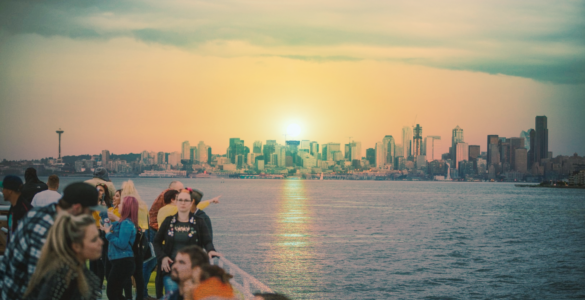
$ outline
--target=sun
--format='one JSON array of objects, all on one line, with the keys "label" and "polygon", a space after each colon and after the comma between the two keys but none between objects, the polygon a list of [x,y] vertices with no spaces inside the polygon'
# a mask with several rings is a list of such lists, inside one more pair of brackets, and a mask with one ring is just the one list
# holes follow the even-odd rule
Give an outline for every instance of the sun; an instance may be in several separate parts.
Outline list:
[{"label": "sun", "polygon": [[287,130],[287,136],[290,137],[296,137],[300,134],[301,130],[300,126],[296,124],[293,123],[293,124],[288,125]]}]

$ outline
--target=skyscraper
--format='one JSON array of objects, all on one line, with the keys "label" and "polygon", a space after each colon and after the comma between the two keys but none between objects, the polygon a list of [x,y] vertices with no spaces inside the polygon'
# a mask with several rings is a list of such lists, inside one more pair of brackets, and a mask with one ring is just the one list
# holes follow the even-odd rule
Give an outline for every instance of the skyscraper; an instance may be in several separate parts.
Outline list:
[{"label": "skyscraper", "polygon": [[383,142],[385,146],[384,151],[385,149],[386,163],[394,164],[393,163],[394,159],[396,156],[395,145],[395,141],[392,135],[387,135],[383,138],[382,142]]},{"label": "skyscraper", "polygon": [[545,116],[537,116],[535,122],[535,129],[536,127],[535,141],[534,162],[538,162],[540,165],[541,159],[547,158],[549,150],[548,147],[548,138],[547,117]]},{"label": "skyscraper", "polygon": [[381,141],[376,143],[376,150],[375,148],[376,154],[376,164],[375,164],[377,168],[383,169],[386,163],[386,156],[387,150],[386,152],[386,147],[385,142]]},{"label": "skyscraper", "polygon": [[408,159],[408,157],[412,156],[411,146],[412,144],[412,128],[408,126],[404,126],[402,129],[402,138],[403,152],[403,156]]},{"label": "skyscraper", "polygon": [[469,145],[466,143],[460,142],[455,145],[455,159],[454,161],[456,165],[455,167],[459,170],[459,163],[463,161],[467,161],[469,156],[468,153]]},{"label": "skyscraper", "polygon": [[370,166],[375,166],[376,160],[376,152],[374,148],[369,148],[367,149],[366,150],[366,159],[370,164]]},{"label": "skyscraper", "polygon": [[425,138],[424,147],[424,153],[429,161],[438,160],[440,159],[440,153],[438,153],[440,144],[441,137],[439,136],[428,136]]},{"label": "skyscraper", "polygon": [[105,168],[107,164],[110,160],[110,154],[109,150],[102,150],[102,167],[104,167]]},{"label": "skyscraper", "polygon": [[418,156],[422,154],[422,128],[418,123],[414,129],[413,141],[412,152],[412,156],[414,157],[415,161]]},{"label": "skyscraper", "polygon": [[229,151],[228,155],[231,162],[231,163],[236,164],[236,155],[243,155],[245,151],[244,146],[244,141],[239,138],[230,138],[229,141]]},{"label": "skyscraper", "polygon": [[182,144],[182,150],[180,158],[183,159],[187,160],[190,159],[190,145],[189,141],[184,141]]},{"label": "skyscraper", "polygon": [[357,142],[353,141],[350,145],[351,145],[351,154],[350,161],[359,160],[361,160],[362,156],[361,151],[361,142]]},{"label": "skyscraper", "polygon": [[206,163],[208,160],[208,156],[207,145],[202,141],[201,140],[198,144],[197,149],[198,149],[197,154],[197,159],[199,162],[200,163]]},{"label": "skyscraper", "polygon": [[497,135],[488,135],[487,138],[487,165],[488,167],[494,163],[499,164],[500,162],[498,145],[499,143],[499,136]]},{"label": "skyscraper", "polygon": [[186,158],[183,159],[188,159],[191,164],[195,162],[193,161],[196,161],[198,156],[198,150],[196,146],[191,146],[190,149],[189,156]]},{"label": "skyscraper", "polygon": [[[456,159],[456,147],[457,143],[462,143],[464,142],[463,129],[461,128],[457,125],[452,131],[452,142],[450,151],[451,157],[452,161],[453,159],[454,164],[456,164],[457,160]],[[456,165],[452,166],[456,169]]]},{"label": "skyscraper", "polygon": [[316,141],[312,141],[310,144],[310,154],[315,157],[317,157],[317,155],[319,152],[319,145]]},{"label": "skyscraper", "polygon": [[469,161],[473,161],[479,157],[481,153],[480,152],[480,146],[478,145],[469,145],[468,156],[469,154]]},{"label": "skyscraper", "polygon": [[262,152],[262,142],[260,141],[255,141],[253,144],[253,153],[261,154]]}]

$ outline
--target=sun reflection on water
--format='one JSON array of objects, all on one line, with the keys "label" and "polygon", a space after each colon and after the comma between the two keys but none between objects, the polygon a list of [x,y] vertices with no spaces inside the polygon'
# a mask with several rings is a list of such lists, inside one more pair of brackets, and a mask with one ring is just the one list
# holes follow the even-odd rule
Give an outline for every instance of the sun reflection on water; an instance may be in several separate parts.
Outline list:
[{"label": "sun reflection on water", "polygon": [[318,271],[313,263],[315,258],[315,249],[314,244],[311,240],[311,227],[313,219],[313,213],[307,204],[309,200],[306,196],[304,184],[302,180],[283,180],[282,196],[279,200],[279,207],[275,227],[275,237],[272,243],[272,249],[269,259],[271,271],[275,276],[274,289],[291,296],[295,299],[302,298],[302,294],[308,292],[315,287]]}]

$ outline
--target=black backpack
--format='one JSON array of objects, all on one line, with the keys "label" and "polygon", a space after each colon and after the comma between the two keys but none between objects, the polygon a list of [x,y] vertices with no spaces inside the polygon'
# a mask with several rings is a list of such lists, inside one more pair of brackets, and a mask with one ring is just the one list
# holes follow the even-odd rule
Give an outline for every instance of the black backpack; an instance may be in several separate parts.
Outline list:
[{"label": "black backpack", "polygon": [[134,243],[132,246],[133,254],[134,252],[135,257],[142,257],[143,261],[148,259],[152,256],[148,242],[144,232],[139,226],[137,229],[136,236]]}]

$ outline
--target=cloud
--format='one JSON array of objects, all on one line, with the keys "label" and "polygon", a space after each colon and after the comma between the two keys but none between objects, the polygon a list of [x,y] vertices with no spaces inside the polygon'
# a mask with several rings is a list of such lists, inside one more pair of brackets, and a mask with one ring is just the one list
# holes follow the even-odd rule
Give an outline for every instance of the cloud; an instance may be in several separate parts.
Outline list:
[{"label": "cloud", "polygon": [[435,67],[519,76],[547,82],[571,84],[585,83],[585,18],[585,4],[580,1],[485,1],[479,2],[457,1],[341,1],[164,1],[111,1],[87,2],[72,1],[42,2],[5,1],[0,12],[0,29],[11,34],[37,34],[47,37],[62,36],[74,39],[108,40],[118,37],[130,37],[146,43],[168,45],[207,55],[226,56],[275,56],[322,62],[341,60],[392,60]]}]

